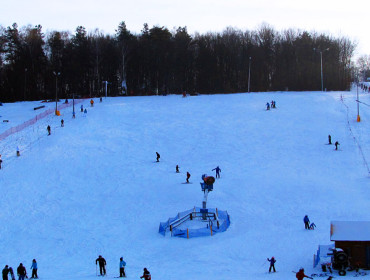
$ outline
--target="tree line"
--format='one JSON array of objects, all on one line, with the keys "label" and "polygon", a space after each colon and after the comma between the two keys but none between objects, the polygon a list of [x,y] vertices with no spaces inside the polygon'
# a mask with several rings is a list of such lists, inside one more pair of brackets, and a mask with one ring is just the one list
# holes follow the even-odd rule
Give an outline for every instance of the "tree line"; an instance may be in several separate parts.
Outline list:
[{"label": "tree line", "polygon": [[0,26],[0,101],[37,100],[59,98],[69,98],[73,96],[101,96],[105,94],[105,83],[107,83],[108,95],[113,96],[123,94],[136,95],[166,94],[187,92],[192,93],[230,93],[252,91],[310,91],[321,90],[321,57],[323,69],[323,85],[328,90],[348,90],[352,76],[351,61],[356,45],[347,38],[291,29],[278,32],[268,25],[263,24],[255,30],[244,31],[230,27],[219,33],[212,32],[190,35],[185,27],[180,27],[170,30],[165,27],[144,25],[139,34],[134,34],[127,29],[125,22],[121,22],[118,26],[115,34],[104,34],[98,29],[88,33],[83,26],[77,27],[74,34],[64,31],[52,31],[45,34],[41,25],[18,28],[16,23],[6,28]]}]

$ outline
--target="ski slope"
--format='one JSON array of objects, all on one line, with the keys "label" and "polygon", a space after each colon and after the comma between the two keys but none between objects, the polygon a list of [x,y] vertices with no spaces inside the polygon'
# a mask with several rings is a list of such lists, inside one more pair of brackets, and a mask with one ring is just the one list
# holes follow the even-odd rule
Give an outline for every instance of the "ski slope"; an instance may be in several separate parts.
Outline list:
[{"label": "ski slope", "polygon": [[[0,265],[7,264],[15,268],[22,262],[31,276],[30,266],[33,258],[37,259],[39,279],[67,279],[86,280],[96,278],[95,259],[101,254],[107,261],[107,279],[119,276],[119,259],[121,255],[127,263],[126,271],[129,279],[138,279],[146,266],[154,279],[210,279],[214,280],[269,279],[278,280],[295,279],[293,272],[303,267],[308,275],[321,271],[312,267],[313,257],[319,244],[330,244],[330,220],[370,220],[369,208],[370,186],[367,163],[370,159],[370,108],[362,104],[360,108],[361,122],[357,123],[356,91],[348,92],[282,92],[196,96],[184,98],[177,95],[161,96],[105,98],[101,104],[95,98],[95,105],[91,108],[88,99],[83,102],[88,114],[80,113],[78,106],[76,118],[72,119],[72,108],[61,110],[62,116],[50,116],[0,142],[3,165],[0,175],[1,196]],[[199,183],[203,173],[214,175],[212,171],[218,164],[221,169],[221,178],[216,180],[214,191],[209,194],[207,207],[228,210],[231,221],[229,230],[211,237],[185,239],[158,235],[159,224],[180,212],[201,205],[203,197]],[[0,107],[0,133],[42,112],[32,110],[41,102],[20,102]],[[303,217],[307,214],[318,227],[313,231],[304,230]],[[268,274],[269,263],[265,260],[273,256],[276,260],[277,273]],[[334,151],[334,145],[327,145],[328,135],[340,143],[340,151]],[[275,99],[277,108],[266,112],[265,103]],[[370,96],[360,92],[360,100],[370,105]],[[191,173],[190,184],[184,184],[187,170]],[[16,157],[16,146],[21,149],[21,157]],[[159,152],[162,157],[157,164],[155,152]],[[46,126],[51,125],[51,135],[47,136]],[[180,174],[175,172],[176,163],[180,168]],[[65,122],[65,127],[60,127],[61,117]],[[352,277],[354,273],[350,272],[344,278]],[[46,108],[53,108],[54,104],[47,104]],[[10,123],[3,123],[2,119],[9,119]],[[370,275],[359,278],[370,279]]]}]

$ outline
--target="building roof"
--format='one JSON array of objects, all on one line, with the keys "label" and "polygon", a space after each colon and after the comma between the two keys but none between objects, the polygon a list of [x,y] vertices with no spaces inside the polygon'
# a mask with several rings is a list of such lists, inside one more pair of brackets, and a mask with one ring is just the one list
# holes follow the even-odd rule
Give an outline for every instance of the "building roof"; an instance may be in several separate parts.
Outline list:
[{"label": "building roof", "polygon": [[332,221],[331,224],[330,237],[331,241],[370,241],[370,221]]}]

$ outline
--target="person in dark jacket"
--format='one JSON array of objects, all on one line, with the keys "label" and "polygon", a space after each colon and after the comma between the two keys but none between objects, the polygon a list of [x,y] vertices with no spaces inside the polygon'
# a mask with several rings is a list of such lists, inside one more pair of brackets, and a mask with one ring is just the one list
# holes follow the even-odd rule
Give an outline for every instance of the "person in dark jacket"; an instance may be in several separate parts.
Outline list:
[{"label": "person in dark jacket", "polygon": [[144,268],[144,270],[143,275],[139,278],[143,279],[144,278],[146,280],[151,280],[151,275],[149,271],[148,272],[147,268]]},{"label": "person in dark jacket", "polygon": [[9,272],[11,276],[11,279],[14,280],[15,280],[15,277],[14,272],[12,267],[9,267]]},{"label": "person in dark jacket", "polygon": [[37,272],[38,266],[37,268],[37,263],[35,259],[33,259],[31,266],[30,270],[31,268],[32,270],[32,274],[31,279],[37,279],[38,277]]},{"label": "person in dark jacket", "polygon": [[331,135],[328,135],[328,144],[331,145],[332,144],[331,139]]},{"label": "person in dark jacket", "polygon": [[338,145],[340,145],[338,141],[336,141],[335,144],[335,150],[338,150]]},{"label": "person in dark jacket", "polygon": [[26,269],[23,265],[21,262],[17,269],[17,273],[19,277],[19,280],[24,280],[27,275]]},{"label": "person in dark jacket", "polygon": [[305,225],[305,229],[308,229],[309,231],[310,227],[310,221],[307,215],[305,215],[303,220]]},{"label": "person in dark jacket", "polygon": [[49,124],[47,127],[48,135],[51,135],[51,128]]},{"label": "person in dark jacket", "polygon": [[270,263],[269,272],[270,274],[271,270],[272,268],[275,273],[276,271],[274,265],[276,261],[274,257],[270,258],[272,259],[267,258],[267,259]]},{"label": "person in dark jacket", "polygon": [[64,127],[64,119],[61,119],[61,127]]},{"label": "person in dark jacket", "polygon": [[157,151],[156,154],[156,161],[159,162],[160,155]]},{"label": "person in dark jacket", "polygon": [[1,158],[1,154],[0,156],[0,168],[1,170],[2,159]]},{"label": "person in dark jacket", "polygon": [[8,265],[5,265],[4,269],[2,271],[2,279],[4,280],[8,280],[8,275],[10,271],[9,270]]},{"label": "person in dark jacket", "polygon": [[123,257],[121,257],[120,260],[119,269],[120,267],[120,276],[118,277],[126,277],[125,270],[126,263],[123,259]]},{"label": "person in dark jacket", "polygon": [[312,279],[314,278],[308,276],[304,274],[304,270],[302,267],[299,271],[299,272],[296,273],[296,276],[297,280],[303,280],[304,277]]},{"label": "person in dark jacket", "polygon": [[96,264],[100,263],[99,264],[100,271],[100,275],[106,275],[106,271],[105,267],[106,265],[106,261],[100,254],[99,256],[96,260]]},{"label": "person in dark jacket", "polygon": [[186,184],[187,183],[189,183],[189,179],[191,176],[189,172],[187,172]]},{"label": "person in dark jacket", "polygon": [[215,169],[216,173],[216,176],[214,177],[219,178],[220,178],[220,174],[221,170],[219,167],[218,165],[216,168],[212,169],[213,172]]},{"label": "person in dark jacket", "polygon": [[[180,166],[176,165],[176,173],[177,173],[181,172],[179,171],[179,167]],[[1,166],[0,164],[0,168],[1,170]],[[0,163],[1,165],[1,161]]]}]

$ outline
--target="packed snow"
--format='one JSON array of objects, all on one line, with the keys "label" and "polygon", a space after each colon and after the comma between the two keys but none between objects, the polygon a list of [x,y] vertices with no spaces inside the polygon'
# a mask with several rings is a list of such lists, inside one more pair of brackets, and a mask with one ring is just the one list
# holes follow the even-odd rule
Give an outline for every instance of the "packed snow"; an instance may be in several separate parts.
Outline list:
[{"label": "packed snow", "polygon": [[[0,265],[7,264],[16,269],[21,262],[27,267],[29,277],[32,258],[37,259],[39,279],[94,279],[97,273],[95,259],[101,254],[107,261],[107,279],[119,276],[119,259],[121,255],[126,262],[127,279],[139,279],[145,266],[150,271],[153,279],[199,280],[208,279],[216,280],[263,279],[279,280],[296,279],[293,272],[305,267],[306,274],[320,273],[320,268],[313,268],[313,257],[319,245],[330,245],[330,221],[370,221],[369,204],[370,190],[368,163],[370,159],[370,107],[360,103],[361,122],[356,122],[357,114],[356,92],[283,92],[204,95],[183,98],[179,95],[103,98],[103,103],[96,99],[94,107],[90,107],[89,99],[82,101],[88,114],[80,113],[80,103],[76,108],[76,118],[72,120],[72,107],[61,110],[61,116],[50,115],[31,126],[0,141],[0,152],[3,161],[0,173],[1,198]],[[213,236],[186,239],[159,235],[159,224],[180,212],[202,205],[203,196],[200,185],[202,174],[214,175],[215,166],[221,167],[221,178],[216,180],[213,192],[209,193],[207,206],[228,211],[232,223],[227,231]],[[55,103],[46,103],[46,108],[34,111],[41,102],[19,102],[0,106],[0,133],[29,119],[47,109],[55,107]],[[305,214],[318,226],[315,230],[305,230],[303,220]],[[276,260],[276,273],[268,273],[269,264],[267,259],[273,256]],[[341,144],[336,152],[334,145],[328,145],[328,134]],[[360,92],[360,101],[370,104],[370,95]],[[266,111],[265,103],[276,100],[276,108]],[[187,170],[191,173],[190,184],[184,184]],[[47,135],[46,125],[51,125],[51,136]],[[160,162],[156,162],[156,152],[161,154]],[[354,276],[354,272],[349,272],[343,279]],[[66,126],[61,127],[60,122],[63,117]],[[20,157],[16,156],[17,145],[20,150]],[[178,163],[180,174],[174,171]],[[359,278],[370,279],[368,274]]]}]

